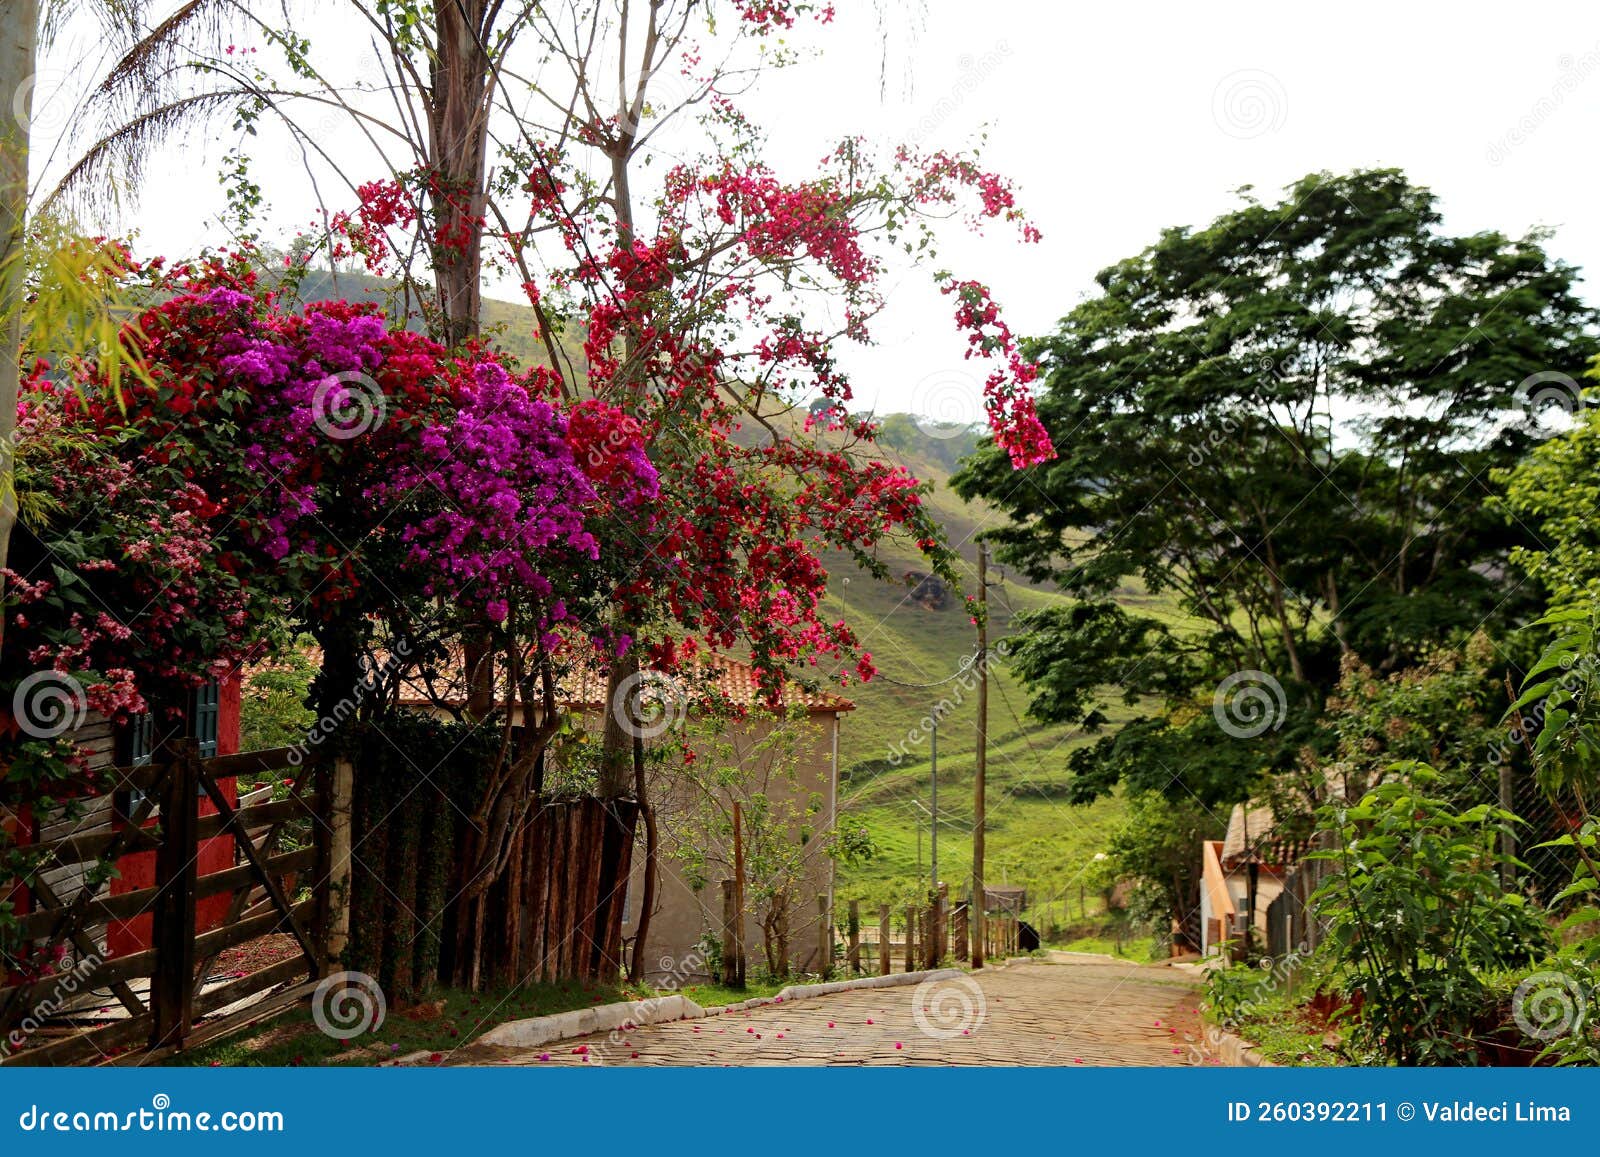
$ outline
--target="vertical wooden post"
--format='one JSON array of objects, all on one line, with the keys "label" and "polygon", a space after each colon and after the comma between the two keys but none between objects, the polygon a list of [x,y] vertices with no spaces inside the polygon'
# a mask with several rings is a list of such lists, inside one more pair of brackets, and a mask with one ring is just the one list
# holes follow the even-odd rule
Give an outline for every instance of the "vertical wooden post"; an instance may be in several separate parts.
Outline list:
[{"label": "vertical wooden post", "polygon": [[974,939],[972,967],[982,969],[984,961],[983,949],[986,902],[984,870],[986,810],[986,757],[988,690],[987,672],[989,657],[987,650],[987,544],[980,540],[977,545],[978,656],[979,670],[975,764],[972,890],[973,921],[978,934]]},{"label": "vertical wooden post", "polygon": [[778,976],[786,978],[789,974],[790,955],[789,950],[789,898],[786,892],[780,891],[775,896],[772,902],[775,909],[774,916],[775,938],[776,939],[774,969]]},{"label": "vertical wooden post", "polygon": [[935,967],[949,955],[949,930],[948,885],[941,882],[937,887],[935,901],[935,929],[936,933],[935,954]]},{"label": "vertical wooden post", "polygon": [[969,904],[958,904],[953,913],[953,932],[954,942],[953,955],[956,960],[964,962],[969,959]]},{"label": "vertical wooden post", "polygon": [[342,961],[348,942],[350,922],[350,905],[352,838],[353,761],[341,757],[334,761],[331,778],[329,802],[330,828],[330,861],[328,868],[329,921],[327,926],[326,957],[331,968]]},{"label": "vertical wooden post", "polygon": [[833,944],[831,915],[827,893],[818,893],[817,904],[819,918],[818,931],[819,973],[825,979],[831,978],[833,969]]},{"label": "vertical wooden post", "polygon": [[724,985],[732,987],[738,984],[736,961],[737,945],[736,926],[739,920],[739,915],[736,898],[736,883],[729,878],[721,882],[723,906],[721,981]]},{"label": "vertical wooden post", "polygon": [[906,931],[906,937],[904,949],[905,971],[912,972],[916,970],[916,958],[915,953],[916,935],[917,909],[914,904],[907,906],[905,911]]},{"label": "vertical wooden post", "polygon": [[745,868],[743,847],[741,802],[734,800],[732,807],[734,858],[734,884],[736,908],[736,918],[734,922],[734,935],[736,978],[735,982],[738,987],[744,987],[746,978],[745,919]]},{"label": "vertical wooden post", "polygon": [[849,936],[847,961],[849,973],[853,977],[861,973],[860,911],[860,901],[852,898],[849,905]]},{"label": "vertical wooden post", "polygon": [[[1516,886],[1516,880],[1513,862],[1517,849],[1516,837],[1512,825],[1506,824],[1500,836],[1501,870],[1502,889],[1507,892],[1513,892]],[[1510,760],[1506,759],[1500,764],[1498,776],[1499,807],[1508,812],[1515,812],[1515,794]]]},{"label": "vertical wooden post", "polygon": [[155,960],[151,990],[153,1021],[151,1046],[181,1046],[192,1025],[195,972],[195,911],[198,842],[197,821],[198,793],[197,747],[194,739],[182,739],[163,744],[161,755],[168,766],[161,793],[161,840],[156,853],[156,885],[159,893],[152,907]]},{"label": "vertical wooden post", "polygon": [[887,975],[891,973],[892,969],[890,937],[891,925],[891,910],[889,904],[880,904],[879,909],[878,951],[879,959],[879,975]]}]

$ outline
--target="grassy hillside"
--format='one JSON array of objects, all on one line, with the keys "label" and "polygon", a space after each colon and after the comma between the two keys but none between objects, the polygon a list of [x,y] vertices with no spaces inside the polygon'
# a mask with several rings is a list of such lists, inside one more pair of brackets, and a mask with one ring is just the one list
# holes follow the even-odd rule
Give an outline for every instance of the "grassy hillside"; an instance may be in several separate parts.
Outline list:
[{"label": "grassy hillside", "polygon": [[[920,428],[903,414],[885,417],[885,451],[935,487],[927,502],[963,558],[964,592],[948,591],[941,607],[912,596],[910,587],[872,581],[842,559],[835,562],[830,600],[855,626],[881,675],[849,692],[857,707],[840,728],[841,810],[867,825],[882,854],[866,865],[840,871],[839,898],[901,904],[929,879],[931,780],[929,742],[921,722],[941,700],[949,705],[939,730],[939,873],[955,892],[963,892],[970,873],[977,715],[974,677],[960,675],[962,660],[976,652],[976,634],[960,595],[976,591],[974,536],[998,521],[989,507],[964,502],[947,486],[951,465],[976,444],[974,433]],[[987,788],[986,876],[991,883],[1024,884],[1034,905],[1079,903],[1081,876],[1125,815],[1120,797],[1080,808],[1064,801],[1068,752],[1089,739],[1066,727],[1040,725],[1026,716],[1027,693],[1001,661],[991,667]],[[1063,596],[990,566],[990,645],[1010,634],[1016,614],[1061,602]],[[883,556],[897,575],[926,569],[914,550]],[[1140,591],[1123,592],[1129,602],[1147,602]]]}]

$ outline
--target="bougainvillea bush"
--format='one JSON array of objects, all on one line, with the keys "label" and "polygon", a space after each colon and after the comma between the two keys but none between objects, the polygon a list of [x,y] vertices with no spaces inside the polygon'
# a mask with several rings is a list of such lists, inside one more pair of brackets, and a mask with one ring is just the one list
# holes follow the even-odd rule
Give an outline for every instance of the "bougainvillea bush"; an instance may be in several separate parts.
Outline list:
[{"label": "bougainvillea bush", "polygon": [[111,390],[93,365],[35,366],[19,408],[22,485],[49,489],[52,499],[19,537],[6,578],[9,623],[0,668],[15,708],[3,802],[11,808],[92,788],[72,750],[67,728],[91,709],[120,724],[147,711],[171,711],[195,685],[243,665],[288,630],[308,630],[320,640],[348,696],[363,648],[405,638],[420,656],[475,621],[520,628],[531,641],[530,667],[553,662],[556,650],[584,634],[574,610],[592,589],[599,520],[625,517],[648,529],[658,481],[635,427],[602,402],[568,407],[555,398],[543,372],[517,375],[484,351],[469,347],[452,353],[421,335],[389,326],[373,307],[333,301],[287,310],[261,284],[251,254],[231,254],[154,273],[159,300],[136,321],[143,373]]}]

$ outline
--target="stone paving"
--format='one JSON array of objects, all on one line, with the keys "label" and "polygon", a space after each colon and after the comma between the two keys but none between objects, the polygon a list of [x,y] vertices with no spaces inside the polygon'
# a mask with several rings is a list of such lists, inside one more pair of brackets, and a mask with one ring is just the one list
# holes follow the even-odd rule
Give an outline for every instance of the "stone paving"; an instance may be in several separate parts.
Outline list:
[{"label": "stone paving", "polygon": [[1140,965],[1104,958],[1058,954],[1049,961],[1029,960],[975,974],[926,980],[921,985],[859,990],[557,1042],[533,1050],[471,1045],[448,1056],[446,1064],[715,1066],[836,1065],[1185,1065],[1197,1063],[1202,1030],[1197,1009],[1199,982],[1191,972],[1163,965]]}]

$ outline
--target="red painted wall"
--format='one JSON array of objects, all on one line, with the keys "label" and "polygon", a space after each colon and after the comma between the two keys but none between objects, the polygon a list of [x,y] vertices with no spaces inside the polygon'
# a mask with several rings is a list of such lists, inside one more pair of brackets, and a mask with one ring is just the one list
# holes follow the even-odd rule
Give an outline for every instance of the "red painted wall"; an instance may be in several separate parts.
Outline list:
[{"label": "red painted wall", "polygon": [[[241,684],[236,674],[221,679],[218,700],[218,755],[236,754],[240,749]],[[129,921],[112,922],[108,927],[107,942],[110,956],[121,956],[152,947],[152,917],[146,914]],[[111,880],[111,894],[118,895],[154,885],[156,852],[146,851],[123,856],[117,861],[119,875]],[[202,876],[234,867],[234,839],[230,836],[219,836],[200,842],[196,871]],[[225,919],[232,897],[225,893],[200,899],[196,906],[196,930],[203,932],[218,925]],[[236,805],[238,797],[236,778],[220,779],[218,785],[230,805]],[[214,814],[216,807],[202,792],[198,812],[202,816]]]}]

